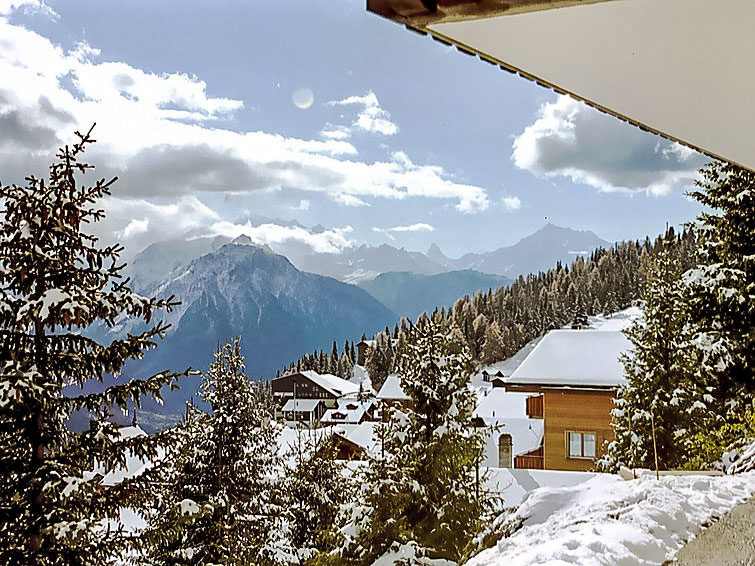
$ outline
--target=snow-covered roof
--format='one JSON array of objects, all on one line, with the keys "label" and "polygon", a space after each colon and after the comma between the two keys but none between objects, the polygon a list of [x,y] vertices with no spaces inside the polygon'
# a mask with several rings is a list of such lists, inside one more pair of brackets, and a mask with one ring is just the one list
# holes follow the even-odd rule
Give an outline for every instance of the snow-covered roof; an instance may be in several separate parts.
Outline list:
[{"label": "snow-covered roof", "polygon": [[547,385],[581,387],[618,387],[626,382],[622,365],[619,359],[621,354],[630,350],[631,344],[623,333],[616,331],[589,330],[554,330],[549,332],[512,374],[506,383],[520,385]]},{"label": "snow-covered roof", "polygon": [[514,392],[507,391],[502,388],[493,388],[478,393],[478,404],[472,416],[485,419],[490,418],[528,418],[526,411],[526,398],[532,395],[530,393]]},{"label": "snow-covered roof", "polygon": [[322,401],[318,399],[289,399],[284,405],[282,409],[283,412],[288,412],[292,411],[301,412],[313,412]]},{"label": "snow-covered roof", "polygon": [[505,377],[509,377],[542,339],[544,337],[540,336],[532,340],[526,344],[512,356],[505,360],[480,368],[480,373],[486,372],[489,375],[495,375],[499,372]]},{"label": "snow-covered roof", "polygon": [[393,373],[387,376],[386,380],[377,395],[377,399],[390,400],[408,400],[409,396],[402,389],[399,377]]},{"label": "snow-covered roof", "polygon": [[306,377],[328,391],[337,397],[352,393],[358,392],[358,385],[331,374],[320,374],[312,370],[307,370],[300,373]]},{"label": "snow-covered roof", "polygon": [[359,424],[352,424],[340,425],[333,428],[333,433],[340,436],[365,450],[367,454],[377,454],[379,439],[377,434],[375,434],[375,428],[381,424],[373,421],[366,421]]},{"label": "snow-covered roof", "polygon": [[[364,401],[360,402],[355,398],[350,397],[337,399],[337,407],[332,409],[328,409],[324,414],[321,420],[322,423],[359,423],[367,411],[373,403],[370,401]],[[337,417],[342,414],[342,418]]]}]

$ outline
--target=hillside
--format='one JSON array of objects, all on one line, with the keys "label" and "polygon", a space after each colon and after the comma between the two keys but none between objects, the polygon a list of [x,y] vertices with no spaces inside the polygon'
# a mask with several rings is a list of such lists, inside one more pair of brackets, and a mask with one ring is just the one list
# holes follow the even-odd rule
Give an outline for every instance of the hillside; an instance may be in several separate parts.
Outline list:
[{"label": "hillside", "polygon": [[405,272],[394,272],[384,273],[371,280],[362,281],[358,285],[400,316],[415,319],[423,312],[432,312],[435,307],[451,307],[457,299],[466,295],[472,295],[479,290],[487,290],[510,284],[512,279],[496,275],[491,275],[472,270],[461,270],[433,275],[422,275]]}]

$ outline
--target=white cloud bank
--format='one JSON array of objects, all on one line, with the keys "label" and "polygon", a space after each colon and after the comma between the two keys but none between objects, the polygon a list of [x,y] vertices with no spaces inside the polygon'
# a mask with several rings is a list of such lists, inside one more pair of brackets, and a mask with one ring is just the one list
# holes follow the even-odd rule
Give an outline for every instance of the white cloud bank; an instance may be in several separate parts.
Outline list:
[{"label": "white cloud bank", "polygon": [[567,96],[561,96],[554,102],[540,106],[538,118],[514,140],[512,159],[516,166],[544,177],[567,176],[575,182],[591,185],[601,191],[644,191],[650,194],[661,195],[680,188],[689,187],[697,171],[706,161],[703,156],[678,144],[666,140],[596,110]]},{"label": "white cloud bank", "polygon": [[[461,213],[475,213],[488,208],[487,192],[482,187],[458,183],[440,166],[415,164],[404,152],[397,152],[384,161],[363,162],[342,127],[326,127],[320,140],[291,138],[269,133],[236,131],[217,126],[221,118],[226,124],[244,105],[244,101],[208,95],[206,83],[195,76],[176,73],[151,74],[123,62],[96,62],[100,51],[84,42],[68,52],[36,33],[0,18],[0,167],[3,183],[21,182],[28,173],[43,175],[56,147],[72,140],[73,129],[85,130],[96,120],[95,138],[99,141],[88,153],[87,159],[98,166],[98,175],[119,175],[113,194],[119,199],[163,208],[165,198],[193,210],[189,224],[209,221],[212,211],[199,211],[202,193],[271,193],[287,188],[323,193],[335,203],[348,206],[368,206],[371,199],[429,198],[456,201],[455,207]],[[148,241],[164,231],[151,211],[134,210],[131,218],[122,218],[123,204],[112,199],[105,203],[109,231],[135,241]],[[333,104],[362,105],[354,127],[388,135],[398,130],[371,92],[364,96],[346,98]],[[171,227],[173,237],[179,237],[180,223]]]},{"label": "white cloud bank", "polygon": [[312,231],[300,226],[285,226],[274,223],[266,223],[255,226],[249,221],[241,224],[224,221],[213,223],[210,230],[215,234],[235,238],[244,235],[248,236],[253,243],[278,248],[283,245],[297,243],[306,245],[316,253],[339,253],[346,247],[350,247],[354,243],[345,236],[352,231],[352,227],[334,228]]}]

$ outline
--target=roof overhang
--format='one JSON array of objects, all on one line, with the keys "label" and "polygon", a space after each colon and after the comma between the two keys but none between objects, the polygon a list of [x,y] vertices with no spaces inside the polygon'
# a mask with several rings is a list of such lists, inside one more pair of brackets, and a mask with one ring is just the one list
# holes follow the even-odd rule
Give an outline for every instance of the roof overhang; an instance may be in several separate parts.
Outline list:
[{"label": "roof overhang", "polygon": [[755,113],[752,100],[755,89],[755,39],[751,25],[755,15],[755,4],[750,0],[569,0],[558,1],[514,0],[367,0],[368,10],[465,51],[554,90],[569,95],[607,113],[709,155],[755,170]]}]

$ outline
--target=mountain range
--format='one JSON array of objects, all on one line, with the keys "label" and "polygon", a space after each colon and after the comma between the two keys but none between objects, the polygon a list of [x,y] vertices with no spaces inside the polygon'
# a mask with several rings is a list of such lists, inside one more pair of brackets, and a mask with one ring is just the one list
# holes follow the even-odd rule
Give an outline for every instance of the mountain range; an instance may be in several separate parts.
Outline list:
[{"label": "mountain range", "polygon": [[[282,366],[315,349],[329,350],[333,342],[353,341],[396,323],[401,316],[414,318],[423,311],[452,304],[463,295],[511,283],[515,276],[552,267],[558,261],[569,262],[578,254],[586,254],[599,246],[611,246],[593,234],[547,225],[516,244],[486,253],[465,255],[457,259],[448,258],[433,244],[426,254],[383,245],[375,247],[364,245],[347,248],[340,254],[304,253],[300,245],[288,258],[269,247],[256,245],[245,235],[234,240],[224,237],[156,242],[138,254],[127,268],[133,289],[143,295],[163,297],[175,296],[182,304],[161,318],[172,325],[160,346],[126,368],[128,374],[146,375],[169,368],[180,370],[190,366],[205,371],[219,342],[241,335],[248,375],[269,378]],[[160,418],[181,414],[185,401],[196,391],[200,379],[185,380],[180,392],[166,395],[165,406],[147,405],[145,411],[153,427],[161,425]],[[126,321],[112,329],[94,329],[94,334],[105,340],[141,329]]]}]

